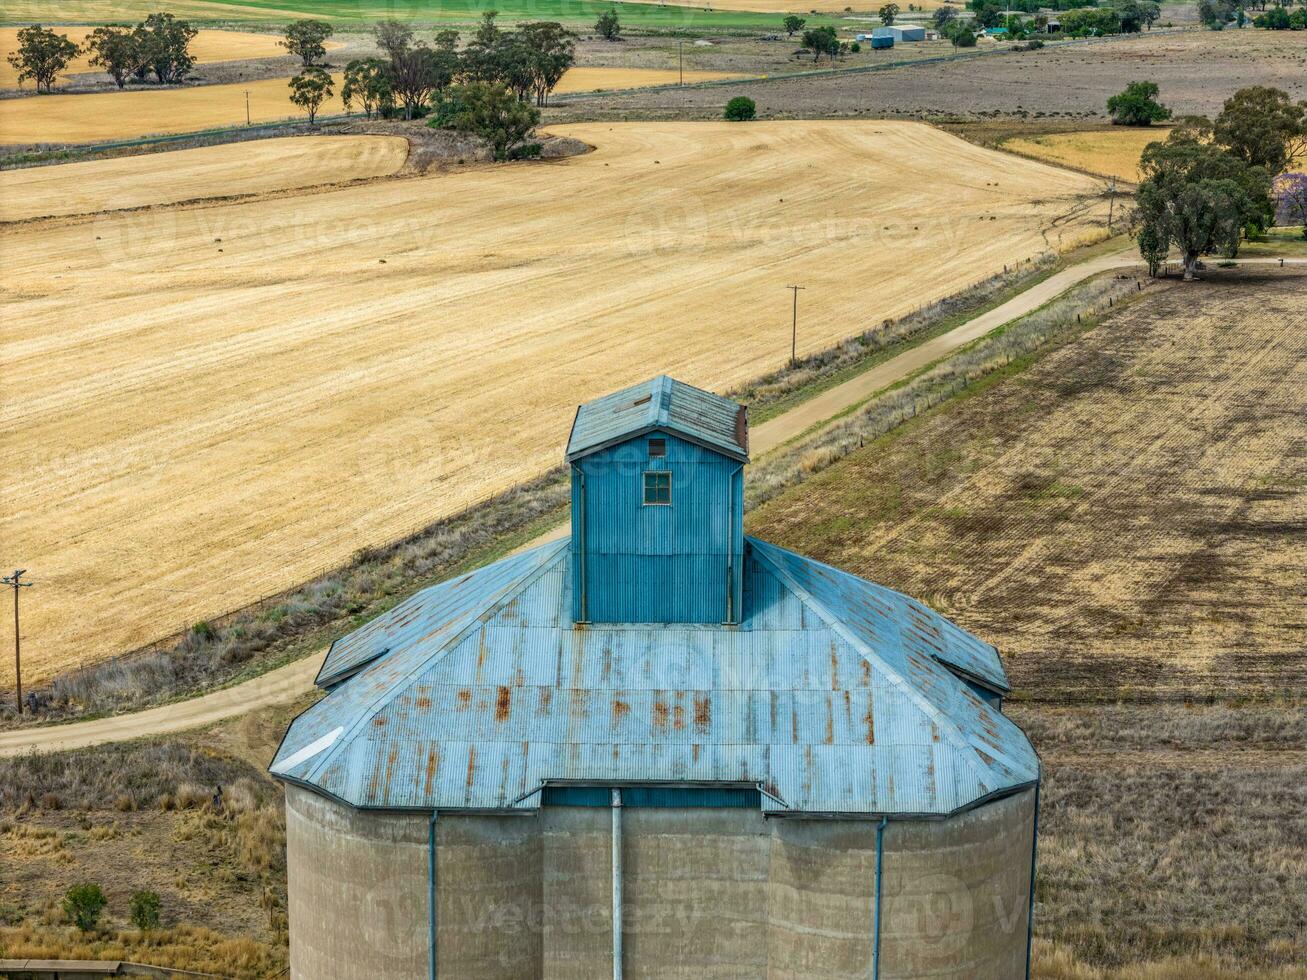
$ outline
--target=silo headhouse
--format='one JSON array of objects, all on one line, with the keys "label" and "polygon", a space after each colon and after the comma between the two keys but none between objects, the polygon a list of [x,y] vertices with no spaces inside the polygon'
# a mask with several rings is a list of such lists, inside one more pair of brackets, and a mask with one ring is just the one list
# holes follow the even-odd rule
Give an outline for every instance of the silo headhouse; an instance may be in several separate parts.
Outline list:
[{"label": "silo headhouse", "polygon": [[743,406],[664,376],[579,407],[566,451],[572,477],[571,534],[418,593],[331,646],[316,680],[327,694],[292,723],[270,767],[286,793],[291,972],[299,980],[603,978],[1018,978],[1028,976],[1039,762],[1025,735],[1000,710],[1009,686],[996,650],[909,597],[743,534],[743,490],[749,431]]}]

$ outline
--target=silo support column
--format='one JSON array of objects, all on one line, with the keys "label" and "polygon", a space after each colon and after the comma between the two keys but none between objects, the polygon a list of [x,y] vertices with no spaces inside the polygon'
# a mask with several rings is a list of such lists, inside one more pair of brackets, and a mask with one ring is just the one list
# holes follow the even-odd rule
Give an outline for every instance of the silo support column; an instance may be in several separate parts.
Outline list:
[{"label": "silo support column", "polygon": [[428,838],[429,864],[428,900],[429,904],[429,980],[436,980],[437,976],[437,854],[436,837],[437,813],[433,810],[430,817]]},{"label": "silo support column", "polygon": [[882,882],[884,833],[887,825],[888,818],[883,816],[876,829],[876,860],[874,886],[875,891],[874,912],[874,928],[872,970],[873,980],[879,980],[881,935]]},{"label": "silo support column", "polygon": [[613,980],[621,980],[623,974],[622,965],[623,958],[622,943],[622,852],[621,790],[613,789],[611,795],[612,888],[612,958]]}]

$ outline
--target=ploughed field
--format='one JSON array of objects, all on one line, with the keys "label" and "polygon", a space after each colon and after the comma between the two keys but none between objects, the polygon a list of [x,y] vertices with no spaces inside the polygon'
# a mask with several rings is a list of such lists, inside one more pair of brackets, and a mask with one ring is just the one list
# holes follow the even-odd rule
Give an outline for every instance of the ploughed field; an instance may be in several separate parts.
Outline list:
[{"label": "ploughed field", "polygon": [[790,283],[802,284],[798,349],[810,353],[1041,252],[1099,236],[1107,208],[1093,179],[980,148],[918,123],[821,122],[580,125],[553,128],[598,148],[563,161],[503,165],[237,204],[166,208],[0,228],[0,256],[6,268],[0,371],[22,383],[5,386],[0,451],[0,535],[43,587],[24,615],[24,660],[34,677],[118,653],[307,579],[364,546],[388,541],[557,465],[575,404],[661,371],[719,391],[780,366],[790,353]]},{"label": "ploughed field", "polygon": [[[199,64],[227,61],[274,57],[288,55],[286,49],[279,44],[280,35],[270,34],[202,29],[191,42],[190,51]],[[8,63],[7,56],[18,49],[18,27],[2,27],[0,31],[0,88],[18,88],[18,71]],[[56,23],[49,26],[58,33],[65,35],[73,42],[82,47],[93,28],[86,26],[64,26]],[[63,77],[78,73],[104,71],[89,62],[90,54],[82,53],[68,65]],[[340,47],[339,42],[327,41],[328,48]],[[34,83],[28,80],[24,85],[30,89]],[[66,14],[57,20],[68,19]]]},{"label": "ploughed field", "polygon": [[926,600],[1002,650],[1016,693],[1004,709],[1028,730],[1045,766],[1036,926],[1036,976],[1063,979],[1179,976],[1299,978],[1307,974],[1307,892],[1292,885],[1307,877],[1307,708],[1304,704],[1307,569],[1302,546],[1307,516],[1307,271],[1266,269],[1212,270],[1209,283],[1165,285],[1039,360],[856,451],[748,516],[749,531]]},{"label": "ploughed field", "polygon": [[19,221],[42,217],[84,214],[230,196],[241,196],[390,175],[405,164],[409,143],[401,136],[318,136],[226,144],[147,155],[23,169],[0,171],[0,221]]},{"label": "ploughed field", "polygon": [[[980,49],[975,57],[962,53],[948,62],[905,66],[878,72],[836,73],[680,92],[629,93],[616,96],[593,108],[617,118],[668,113],[718,115],[725,100],[744,94],[756,100],[760,117],[813,116],[825,114],[959,119],[1013,115],[1025,119],[1105,117],[1105,102],[1132,81],[1147,79],[1159,83],[1162,101],[1178,116],[1197,114],[1214,116],[1235,90],[1252,85],[1271,85],[1285,90],[1296,100],[1307,98],[1307,48],[1301,32],[1249,30],[1215,32],[1204,30],[1149,34],[1066,44],[1056,43],[1037,51],[992,53],[991,48]],[[895,59],[921,44],[904,44],[886,53]]]},{"label": "ploughed field", "polygon": [[[307,118],[289,99],[290,90],[287,78],[272,78],[237,84],[204,85],[181,88],[0,100],[0,145],[103,141],[244,125]],[[598,89],[619,89],[676,84],[680,76],[674,69],[579,67],[568,71],[555,91],[559,94]],[[342,75],[334,73],[335,96],[321,107],[321,116],[345,113],[340,97]],[[685,70],[686,83],[736,77],[729,73]]]}]

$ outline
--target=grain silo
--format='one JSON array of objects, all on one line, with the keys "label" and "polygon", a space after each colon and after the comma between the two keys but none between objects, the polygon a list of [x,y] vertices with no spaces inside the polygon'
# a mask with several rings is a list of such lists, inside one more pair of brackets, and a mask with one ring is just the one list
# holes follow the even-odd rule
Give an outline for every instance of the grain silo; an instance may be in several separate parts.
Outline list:
[{"label": "grain silo", "polygon": [[733,402],[663,377],[580,407],[568,442],[573,517],[571,535],[418,593],[332,646],[317,678],[327,695],[293,722],[271,767],[286,791],[292,976],[298,978],[845,978],[1010,978],[1027,976],[1039,764],[1024,734],[999,710],[1008,685],[996,651],[910,598],[743,534],[743,470],[749,454],[746,412]]}]

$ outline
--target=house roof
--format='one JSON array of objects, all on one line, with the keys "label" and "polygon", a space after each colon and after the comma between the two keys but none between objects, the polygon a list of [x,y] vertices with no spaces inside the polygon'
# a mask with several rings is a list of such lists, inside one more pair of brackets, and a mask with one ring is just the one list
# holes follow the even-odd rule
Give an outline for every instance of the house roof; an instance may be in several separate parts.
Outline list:
[{"label": "house roof", "polygon": [[642,383],[583,404],[577,410],[566,452],[568,462],[653,431],[667,431],[743,462],[748,460],[747,416],[745,407],[731,400],[662,375]]},{"label": "house roof", "polygon": [[361,808],[527,810],[539,806],[541,788],[550,782],[633,783],[756,783],[767,793],[769,811],[807,813],[943,815],[1038,780],[1039,763],[1024,733],[956,676],[955,668],[1003,690],[1007,684],[995,650],[910,598],[762,541],[746,540],[744,614],[738,627],[684,624],[597,624],[575,629],[570,619],[569,540],[550,543],[418,594],[334,645],[320,676],[334,687],[292,723],[271,767],[273,774]]}]

